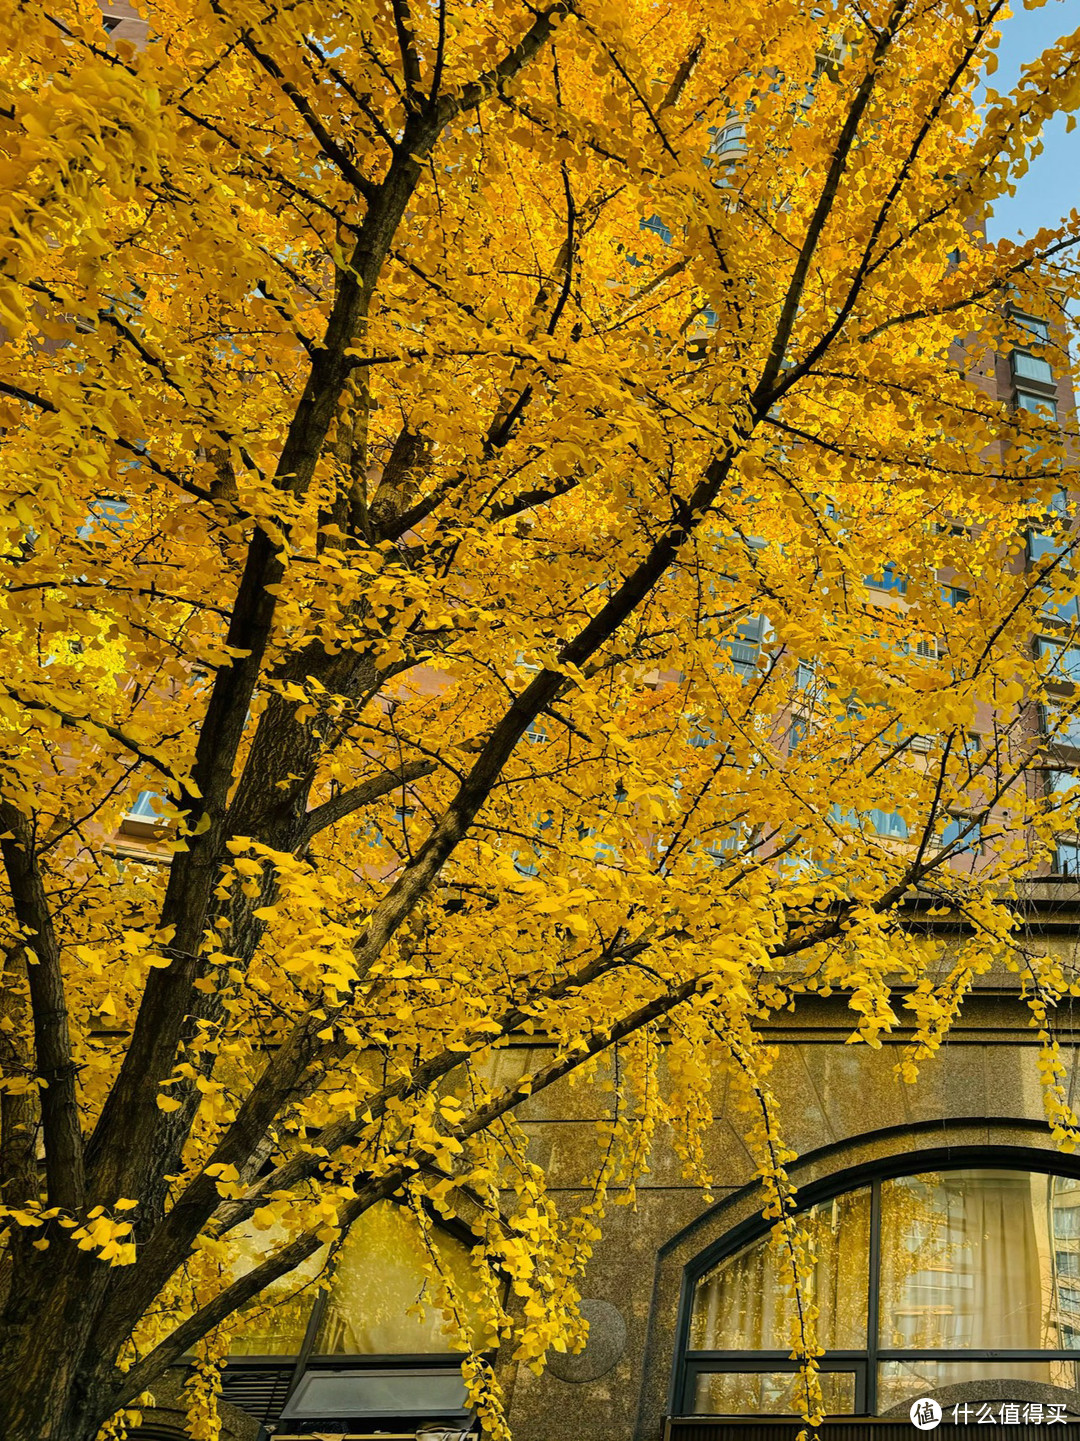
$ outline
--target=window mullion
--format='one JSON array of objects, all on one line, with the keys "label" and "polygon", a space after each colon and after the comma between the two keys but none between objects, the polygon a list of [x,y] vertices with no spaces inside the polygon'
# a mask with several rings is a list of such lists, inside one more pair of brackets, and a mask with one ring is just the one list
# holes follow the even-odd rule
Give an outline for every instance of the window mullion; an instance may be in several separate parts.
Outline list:
[{"label": "window mullion", "polygon": [[865,1404],[867,1414],[877,1415],[877,1369],[879,1332],[881,1239],[880,1234],[881,1212],[881,1181],[876,1177],[871,1184],[868,1262],[869,1269],[867,1297],[867,1366]]}]

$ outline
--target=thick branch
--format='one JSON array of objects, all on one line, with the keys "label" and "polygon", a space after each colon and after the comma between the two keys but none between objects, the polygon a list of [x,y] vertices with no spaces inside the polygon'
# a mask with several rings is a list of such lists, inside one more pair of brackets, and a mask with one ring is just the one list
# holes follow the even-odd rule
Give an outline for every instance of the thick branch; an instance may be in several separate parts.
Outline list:
[{"label": "thick branch", "polygon": [[[283,93],[298,113],[323,154],[338,170],[342,177],[362,196],[369,201],[377,194],[378,186],[365,176],[342,145],[336,141],[325,124],[315,112],[309,100],[299,91],[298,87],[287,79],[275,61],[257,47],[249,32],[244,32],[240,38],[241,43],[262,68],[280,87]],[[221,12],[215,4],[214,9]]]},{"label": "thick branch", "polygon": [[434,760],[416,760],[404,764],[396,770],[374,777],[344,791],[306,813],[303,824],[300,846],[306,846],[315,835],[346,816],[370,804],[393,791],[432,774],[438,766]]},{"label": "thick branch", "polygon": [[66,995],[60,960],[60,950],[39,864],[35,858],[32,827],[9,802],[0,802],[0,849],[11,889],[13,909],[27,940],[27,978],[34,1031],[36,1074],[43,1083],[40,1100],[44,1140],[48,1203],[76,1212],[84,1203],[84,1153]]},{"label": "thick branch", "polygon": [[[174,927],[173,961],[167,968],[151,972],[121,1070],[104,1107],[92,1143],[95,1183],[104,1194],[141,1193],[158,1149],[156,1138],[165,1130],[171,1135],[164,1171],[175,1169],[184,1137],[156,1107],[157,1088],[170,1071],[191,1006],[207,909],[227,837],[226,807],[248,710],[272,632],[276,606],[274,591],[285,573],[279,545],[261,527],[253,533],[226,640],[236,660],[218,671],[199,736],[189,795],[182,798],[193,817],[201,811],[204,820],[172,867],[161,919],[163,927]],[[342,271],[321,347],[316,350],[278,461],[274,484],[292,497],[305,494],[325,445],[350,368],[347,352],[362,327],[384,263],[421,174],[422,158],[433,148],[446,124],[463,110],[479,104],[501,81],[518,73],[544,45],[568,6],[561,2],[539,16],[521,42],[496,67],[454,97],[443,97],[432,113],[409,115],[401,146],[371,198],[347,268]],[[252,1097],[253,1147],[301,1077],[315,1032],[304,1029],[291,1048],[287,1043],[273,1059]],[[420,895],[418,890],[404,907],[395,906],[392,926],[372,934],[377,954]]]},{"label": "thick branch", "polygon": [[392,0],[392,7],[402,64],[406,96],[411,103],[416,104],[420,98],[421,86],[421,75],[420,60],[408,0]]},{"label": "thick branch", "polygon": [[[143,1312],[185,1259],[202,1227],[221,1207],[217,1182],[209,1172],[211,1167],[235,1165],[241,1170],[254,1142],[259,1142],[243,1110],[200,1171],[141,1250],[137,1264],[125,1273],[98,1329],[105,1346],[113,1344],[113,1327],[121,1341],[133,1315]],[[291,1158],[262,1180],[247,1197],[226,1205],[216,1230],[220,1236],[250,1215],[268,1189],[285,1190],[317,1174],[325,1161],[314,1152],[333,1154],[359,1139],[368,1126],[382,1117],[392,1102],[424,1092],[463,1063],[472,1050],[493,1043],[489,1028],[463,1037],[463,1049],[446,1049],[420,1064],[412,1073],[365,1100],[362,1118],[342,1117],[324,1127],[302,1154]],[[529,1006],[560,1001],[648,948],[648,941],[624,943],[620,934],[593,959],[543,992],[529,996]],[[497,1020],[504,1036],[521,1026],[529,1014],[516,1002]]]},{"label": "thick branch", "polygon": [[873,93],[880,68],[910,0],[896,0],[885,27],[879,35],[865,75],[859,85],[836,144],[822,191],[807,229],[783,303],[775,337],[759,385],[759,393],[771,390],[780,375],[813,260],[838,194],[841,180],[857,137],[860,123]]}]

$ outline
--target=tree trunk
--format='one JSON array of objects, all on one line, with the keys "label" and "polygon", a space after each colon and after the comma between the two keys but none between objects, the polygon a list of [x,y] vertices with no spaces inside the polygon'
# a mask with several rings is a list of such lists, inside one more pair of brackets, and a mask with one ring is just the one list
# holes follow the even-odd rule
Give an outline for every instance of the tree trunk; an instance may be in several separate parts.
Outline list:
[{"label": "tree trunk", "polygon": [[62,1242],[53,1241],[48,1251],[39,1253],[41,1265],[32,1267],[29,1275],[12,1286],[0,1323],[0,1441],[93,1441],[114,1408],[110,1401],[113,1358],[97,1353],[94,1344],[95,1319],[106,1291],[108,1266],[78,1252],[59,1278],[47,1271],[49,1255]]}]

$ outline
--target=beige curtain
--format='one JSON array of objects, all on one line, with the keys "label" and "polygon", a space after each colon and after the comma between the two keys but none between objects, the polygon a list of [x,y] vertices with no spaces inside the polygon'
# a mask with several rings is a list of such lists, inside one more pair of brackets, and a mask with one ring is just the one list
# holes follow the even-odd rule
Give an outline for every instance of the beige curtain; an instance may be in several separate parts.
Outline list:
[{"label": "beige curtain", "polygon": [[902,1179],[883,1183],[880,1329],[882,1347],[912,1349],[1029,1349],[1044,1346],[1044,1278],[1049,1272],[1049,1238],[1046,1225],[1045,1178],[1016,1172],[981,1170]]},{"label": "beige curtain", "polygon": [[[295,1270],[281,1278],[247,1305],[242,1312],[243,1324],[232,1340],[230,1351],[231,1356],[296,1356],[301,1349],[319,1286],[319,1278],[326,1261],[327,1248],[323,1247]],[[230,1252],[225,1278],[231,1280],[249,1271],[270,1253],[287,1243],[293,1237],[280,1222],[262,1230],[247,1222],[229,1233]]]},{"label": "beige curtain", "polygon": [[[788,1349],[792,1343],[792,1327],[796,1318],[796,1305],[781,1283],[781,1260],[769,1236],[723,1262],[700,1280],[696,1288],[691,1324],[691,1348],[695,1350],[737,1350]],[[806,1292],[819,1309],[818,1340],[829,1349],[863,1349],[867,1343],[867,1295],[869,1256],[869,1190],[851,1191],[809,1211],[804,1219],[816,1255]]]},{"label": "beige curtain", "polygon": [[[352,1228],[342,1248],[314,1350],[319,1354],[376,1354],[445,1353],[455,1348],[454,1332],[441,1311],[431,1304],[436,1287],[429,1279],[424,1245],[417,1223],[392,1202],[381,1202],[362,1215]],[[442,1265],[463,1304],[471,1326],[476,1331],[475,1306],[467,1300],[467,1292],[477,1290],[469,1255],[462,1243],[446,1233],[439,1233],[437,1240]]]}]

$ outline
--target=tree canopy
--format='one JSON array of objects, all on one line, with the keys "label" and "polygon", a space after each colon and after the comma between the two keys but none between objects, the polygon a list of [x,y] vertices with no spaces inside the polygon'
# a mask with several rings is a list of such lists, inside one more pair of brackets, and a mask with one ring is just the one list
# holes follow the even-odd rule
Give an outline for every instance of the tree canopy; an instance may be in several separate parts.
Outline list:
[{"label": "tree canopy", "polygon": [[[581,1338],[577,1287],[613,1187],[626,1202],[663,1127],[690,1177],[704,1183],[715,1071],[729,1072],[795,1274],[801,1254],[762,1025],[809,993],[845,995],[860,1044],[908,1026],[904,1080],[940,1043],[979,974],[1010,969],[1042,1043],[1049,1120],[1064,1145],[1078,1139],[1050,1021],[1073,976],[1014,940],[1015,898],[1075,825],[1067,760],[1075,735],[1074,412],[1003,405],[993,368],[1013,348],[1067,381],[1078,213],[1021,246],[984,238],[986,210],[1023,172],[1045,118],[1080,105],[1080,31],[1029,66],[1011,95],[987,92],[1005,0],[893,0],[700,6],[663,0],[345,0],[147,0],[145,46],[110,39],[91,0],[57,8],[31,0],[0,17],[0,410],[3,490],[0,842],[8,886],[0,1047],[0,1376],[3,1441],[88,1441],[198,1347],[193,1406],[211,1436],[212,1374],[251,1300],[334,1262],[338,1238],[373,1204],[393,1198],[422,1237],[455,1216],[475,1235],[471,1294],[430,1255],[433,1298],[462,1338],[467,1378],[493,1436],[503,1427],[487,1351],[501,1343],[526,1364]],[[514,1113],[528,1096],[571,1077],[612,1087],[585,1202],[571,1209],[549,1192]],[[960,942],[903,925],[912,897],[967,924]],[[115,841],[137,795],[157,818],[141,859]],[[514,1073],[498,1053],[515,1034],[549,1043],[540,1071]],[[813,1358],[812,1307],[792,1342]],[[245,1269],[236,1258],[254,1234],[263,1259]]]}]

